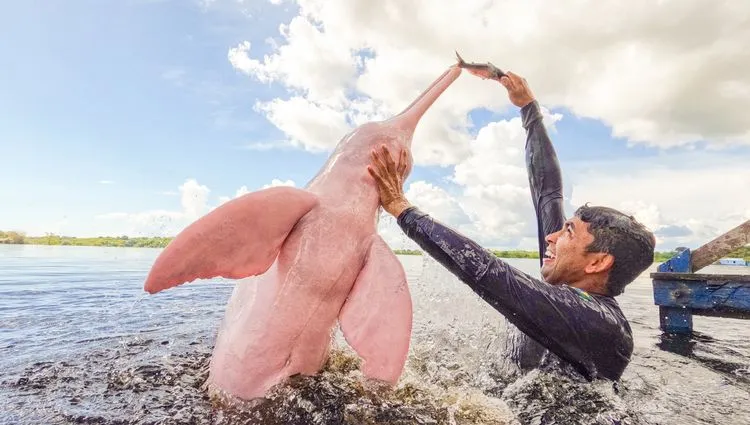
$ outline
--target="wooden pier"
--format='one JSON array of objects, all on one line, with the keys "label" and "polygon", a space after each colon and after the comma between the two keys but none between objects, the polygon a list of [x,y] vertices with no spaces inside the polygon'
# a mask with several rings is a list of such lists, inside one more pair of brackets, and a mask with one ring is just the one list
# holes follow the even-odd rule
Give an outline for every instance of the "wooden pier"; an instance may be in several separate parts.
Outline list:
[{"label": "wooden pier", "polygon": [[660,326],[663,332],[678,334],[691,334],[693,329],[692,316],[696,315],[750,319],[750,275],[700,274],[696,272],[713,263],[727,254],[750,243],[750,220],[740,225],[693,251],[686,249],[660,265],[657,272],[651,274],[655,304],[659,306]]}]

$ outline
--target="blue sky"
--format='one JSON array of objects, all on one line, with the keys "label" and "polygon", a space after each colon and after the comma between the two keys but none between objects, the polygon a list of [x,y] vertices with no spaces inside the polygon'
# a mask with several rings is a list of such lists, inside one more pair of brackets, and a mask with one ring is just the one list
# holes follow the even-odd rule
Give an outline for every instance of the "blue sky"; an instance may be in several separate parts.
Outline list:
[{"label": "blue sky", "polygon": [[[5,161],[0,170],[0,228],[40,234],[46,231],[77,235],[86,235],[120,231],[120,227],[94,223],[97,215],[181,209],[177,188],[190,178],[210,188],[209,203],[215,206],[221,196],[233,196],[242,185],[254,191],[276,179],[294,181],[298,187],[304,185],[323,163],[328,153],[288,147],[267,150],[247,149],[248,144],[277,142],[287,136],[254,107],[257,102],[286,97],[291,89],[279,83],[263,83],[234,68],[227,58],[228,50],[247,40],[253,45],[250,57],[259,58],[276,50],[265,41],[271,37],[284,44],[277,27],[299,13],[295,5],[274,5],[264,1],[129,1],[115,2],[83,1],[59,2],[28,1],[6,4],[1,22],[6,43],[0,44],[0,55],[7,63],[0,70],[0,143]],[[628,146],[625,139],[611,138],[612,128],[601,120],[574,116],[563,106],[551,110],[564,116],[556,125],[555,141],[562,164],[575,164],[565,173],[608,172],[598,166],[614,159],[626,164],[676,155],[695,155],[696,148],[679,147],[670,150],[642,145]],[[457,186],[446,182],[454,167],[425,166],[417,167],[409,179],[436,185],[453,194]],[[509,119],[517,115],[513,108],[501,108],[493,112],[481,109],[470,112],[476,131],[491,121]],[[721,158],[749,157],[747,145],[727,151],[705,153]]]},{"label": "blue sky", "polygon": [[270,180],[269,176],[302,180],[311,174],[323,157],[302,152],[260,152],[241,149],[251,141],[280,137],[276,129],[251,110],[255,97],[268,96],[268,87],[253,84],[233,70],[226,59],[226,47],[245,38],[256,39],[271,31],[260,20],[221,11],[206,11],[190,2],[83,2],[59,3],[15,1],[6,15],[14,43],[2,43],[0,55],[14,59],[11,66],[0,69],[3,96],[0,100],[0,137],[10,160],[0,173],[3,182],[0,194],[14,209],[3,209],[2,220],[8,227],[23,228],[33,223],[117,211],[132,211],[171,206],[180,200],[161,193],[174,190],[189,176],[211,187],[214,193],[232,194],[241,185],[254,186]]}]

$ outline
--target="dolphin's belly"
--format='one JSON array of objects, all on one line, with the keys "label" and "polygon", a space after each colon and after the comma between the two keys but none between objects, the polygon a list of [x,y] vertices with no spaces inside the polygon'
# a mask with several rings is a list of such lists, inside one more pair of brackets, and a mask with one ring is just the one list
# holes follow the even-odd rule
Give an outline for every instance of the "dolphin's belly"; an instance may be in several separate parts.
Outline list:
[{"label": "dolphin's belly", "polygon": [[267,389],[287,376],[297,373],[314,374],[326,360],[332,329],[343,304],[363,265],[374,229],[365,229],[354,224],[347,215],[320,209],[300,222],[288,237],[276,261],[264,275],[238,281],[232,295],[217,339],[211,366],[211,381],[226,391],[244,398],[251,398],[262,395]]}]

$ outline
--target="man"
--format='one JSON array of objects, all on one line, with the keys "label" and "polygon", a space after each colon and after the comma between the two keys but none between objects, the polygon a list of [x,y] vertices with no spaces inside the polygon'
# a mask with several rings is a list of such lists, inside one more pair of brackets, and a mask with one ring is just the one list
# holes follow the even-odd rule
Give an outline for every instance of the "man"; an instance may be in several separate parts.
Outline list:
[{"label": "man", "polygon": [[464,236],[438,222],[408,202],[403,193],[404,168],[402,152],[398,166],[385,146],[375,151],[368,172],[376,179],[383,208],[396,218],[402,230],[428,253],[502,314],[511,324],[509,337],[514,343],[510,355],[520,368],[538,367],[543,358],[553,357],[558,364],[561,359],[588,380],[601,379],[618,380],[629,362],[633,348],[631,328],[614,297],[622,293],[625,287],[653,263],[655,239],[653,235],[633,218],[611,208],[582,206],[569,221],[564,218],[561,175],[557,157],[543,123],[539,106],[525,79],[509,71],[499,82],[507,89],[510,102],[521,109],[522,124],[526,131],[526,161],[532,198],[537,218],[542,281],[511,266]]}]

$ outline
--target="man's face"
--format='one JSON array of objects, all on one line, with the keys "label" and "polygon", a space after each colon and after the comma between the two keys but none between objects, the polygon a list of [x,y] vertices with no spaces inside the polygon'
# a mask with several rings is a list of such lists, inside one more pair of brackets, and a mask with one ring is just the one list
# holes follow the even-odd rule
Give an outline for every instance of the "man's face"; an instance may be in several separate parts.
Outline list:
[{"label": "man's face", "polygon": [[594,240],[593,235],[588,230],[588,224],[576,217],[566,221],[561,230],[546,236],[546,240],[548,244],[541,269],[541,273],[545,281],[554,285],[575,283],[585,275],[585,268],[589,263],[591,254],[586,251],[586,247]]}]

